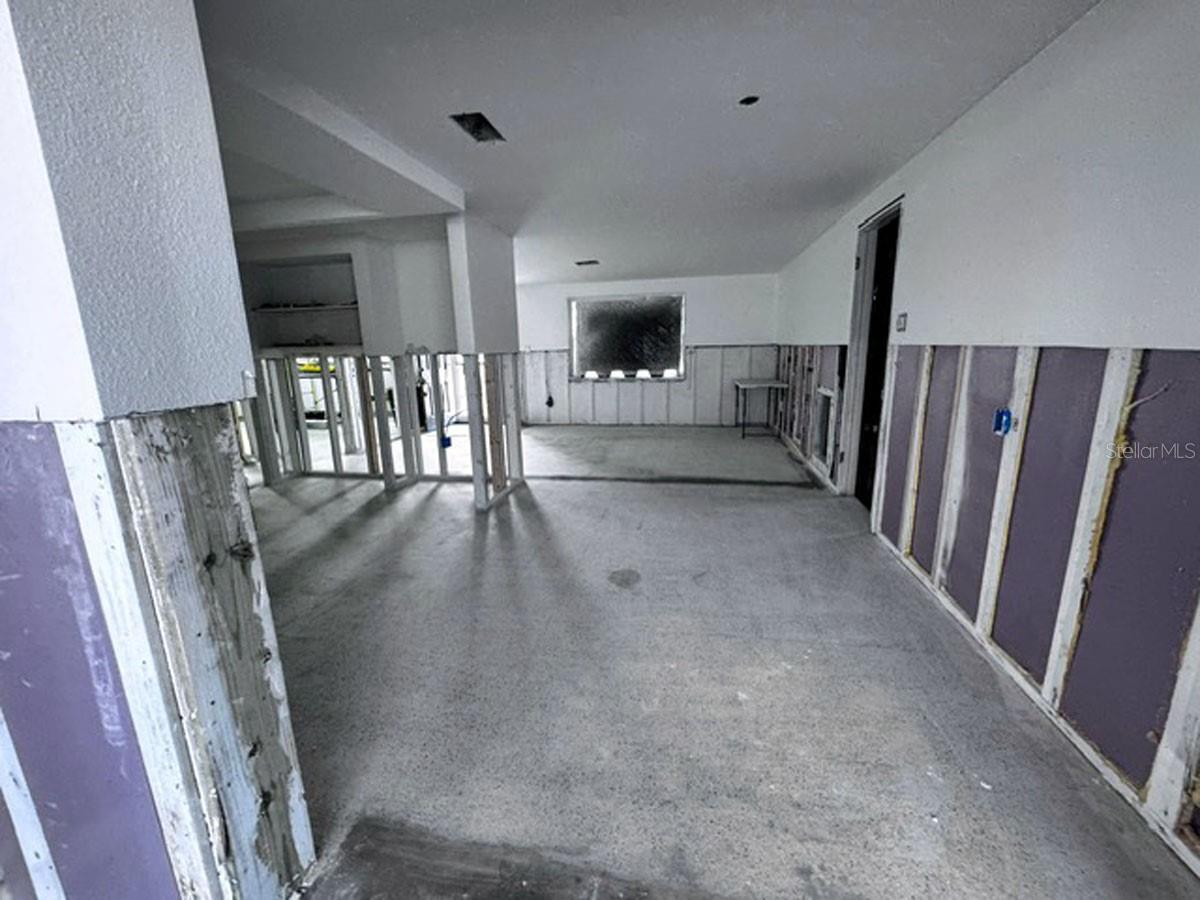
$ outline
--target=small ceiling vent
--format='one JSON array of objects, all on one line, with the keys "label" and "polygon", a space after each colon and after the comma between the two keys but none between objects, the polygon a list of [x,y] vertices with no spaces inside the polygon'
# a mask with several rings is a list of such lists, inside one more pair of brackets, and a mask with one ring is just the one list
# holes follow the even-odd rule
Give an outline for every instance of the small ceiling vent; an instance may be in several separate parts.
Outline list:
[{"label": "small ceiling vent", "polygon": [[502,142],[506,140],[503,136],[487,118],[482,112],[471,112],[451,115],[450,118],[472,138],[477,142]]},{"label": "small ceiling vent", "polygon": [[575,261],[575,265],[580,267],[591,266],[595,266],[599,265],[599,259],[584,259]]}]

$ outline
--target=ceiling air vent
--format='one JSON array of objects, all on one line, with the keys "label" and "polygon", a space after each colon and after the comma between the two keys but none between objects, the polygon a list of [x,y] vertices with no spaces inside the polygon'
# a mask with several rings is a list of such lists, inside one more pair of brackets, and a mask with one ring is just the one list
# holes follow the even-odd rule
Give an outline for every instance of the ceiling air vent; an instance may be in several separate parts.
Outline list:
[{"label": "ceiling air vent", "polygon": [[451,115],[450,118],[471,137],[477,142],[502,142],[506,140],[482,112],[471,112]]},{"label": "ceiling air vent", "polygon": [[599,259],[584,259],[575,261],[575,265],[580,267],[591,266],[595,266],[599,265]]}]

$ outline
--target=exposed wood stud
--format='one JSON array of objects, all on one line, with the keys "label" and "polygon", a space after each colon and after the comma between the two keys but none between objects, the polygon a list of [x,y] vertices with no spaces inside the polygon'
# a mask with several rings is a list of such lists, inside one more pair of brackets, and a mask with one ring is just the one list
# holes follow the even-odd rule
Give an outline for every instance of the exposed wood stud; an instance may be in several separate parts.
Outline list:
[{"label": "exposed wood stud", "polygon": [[1196,613],[1181,654],[1175,687],[1152,770],[1145,789],[1145,804],[1150,813],[1173,827],[1178,823],[1185,805],[1185,796],[1200,765],[1200,613]]},{"label": "exposed wood stud", "polygon": [[947,457],[945,467],[933,561],[933,582],[939,588],[944,587],[949,560],[953,552],[964,485],[967,442],[968,397],[973,348],[965,345],[960,349],[955,392],[952,406]]},{"label": "exposed wood stud", "polygon": [[391,415],[388,408],[383,367],[383,357],[371,357],[369,362],[376,433],[376,443],[383,484],[387,491],[397,490],[398,486],[394,465],[391,436]]},{"label": "exposed wood stud", "polygon": [[501,357],[503,385],[503,395],[505,411],[505,431],[507,443],[507,456],[510,482],[524,482],[524,474],[521,424],[519,412],[521,406],[519,384],[517,376],[519,368],[519,356],[515,354],[507,354]]},{"label": "exposed wood stud", "polygon": [[1102,535],[1106,510],[1120,459],[1106,452],[1123,431],[1130,412],[1129,405],[1140,369],[1141,351],[1123,348],[1109,350],[1075,523],[1042,690],[1048,705],[1058,707],[1079,628],[1086,594]]},{"label": "exposed wood stud", "polygon": [[311,451],[304,406],[303,390],[299,373],[299,358],[290,356],[285,358],[280,362],[285,367],[291,387],[292,415],[294,419],[300,454],[300,470],[306,473],[313,471]]},{"label": "exposed wood stud", "polygon": [[335,392],[332,387],[330,358],[322,356],[318,358],[321,369],[322,386],[325,409],[326,423],[333,463],[334,471],[340,474],[343,470],[343,463],[339,435],[339,418]]},{"label": "exposed wood stud", "polygon": [[359,415],[355,399],[355,392],[351,389],[350,370],[353,363],[351,357],[337,357],[337,369],[335,379],[342,421],[342,434],[345,453],[356,454],[363,448],[359,438]]},{"label": "exposed wood stud", "polygon": [[421,474],[421,468],[418,457],[419,452],[415,410],[415,388],[412,377],[412,358],[406,355],[391,356],[393,371],[397,418],[401,435],[401,448],[404,464],[405,482],[415,481]]},{"label": "exposed wood stud", "polygon": [[377,418],[373,412],[368,362],[367,357],[363,356],[355,358],[355,368],[360,402],[363,443],[367,456],[368,470],[371,474],[377,475],[381,473],[379,450],[379,443],[377,439]]},{"label": "exposed wood stud", "polygon": [[1009,433],[1004,437],[991,514],[989,534],[976,619],[976,630],[980,635],[989,639],[994,625],[999,586],[1006,549],[1009,526],[1012,514],[1036,376],[1039,352],[1037,347],[1018,347],[1014,372],[1010,405],[1012,423]]},{"label": "exposed wood stud", "polygon": [[[0,793],[8,812],[26,868],[38,900],[65,900],[65,894],[44,832],[35,801],[31,794],[6,721],[0,708]],[[0,879],[0,889],[4,888],[4,882]],[[8,897],[6,892],[0,897]]]},{"label": "exposed wood stud", "polygon": [[293,418],[288,411],[288,395],[290,388],[283,374],[281,360],[275,358],[266,360],[266,365],[268,380],[268,391],[275,431],[279,439],[282,473],[295,474],[301,469]]},{"label": "exposed wood stud", "polygon": [[880,435],[877,447],[873,495],[870,513],[871,531],[880,534],[883,505],[886,489],[886,467],[889,451],[889,444],[892,437],[891,423],[895,389],[895,377],[898,358],[898,349],[896,345],[889,343],[887,351]]},{"label": "exposed wood stud", "polygon": [[435,419],[435,431],[437,443],[438,459],[438,472],[440,476],[446,476],[448,471],[445,441],[445,415],[442,388],[442,357],[438,354],[430,354],[431,374],[430,393],[432,412]]},{"label": "exposed wood stud", "polygon": [[244,478],[240,477],[232,419],[227,406],[222,405],[112,421],[108,426],[129,511],[128,539],[136,545],[171,677],[179,719],[205,815],[214,858],[237,897],[279,897],[293,887],[315,855],[291,727],[276,638]]},{"label": "exposed wood stud", "polygon": [[500,380],[500,368],[495,354],[484,355],[484,373],[486,396],[486,416],[491,466],[491,482],[493,493],[500,493],[507,485],[507,478],[504,441],[504,406]]},{"label": "exposed wood stud", "polygon": [[468,426],[472,461],[472,477],[476,511],[486,511],[488,507],[488,496],[487,439],[485,435],[483,403],[479,358],[476,354],[463,356],[463,370],[467,403]]},{"label": "exposed wood stud", "polygon": [[916,395],[916,408],[914,413],[905,487],[904,505],[900,533],[900,550],[906,557],[910,554],[915,515],[916,500],[925,427],[925,417],[931,378],[934,350],[933,346],[924,346],[922,350],[921,370]]},{"label": "exposed wood stud", "polygon": [[276,434],[271,406],[269,364],[267,360],[259,359],[256,363],[257,378],[256,395],[250,402],[252,412],[251,421],[256,435],[258,448],[258,458],[265,486],[271,486],[279,482],[282,476],[279,443]]}]

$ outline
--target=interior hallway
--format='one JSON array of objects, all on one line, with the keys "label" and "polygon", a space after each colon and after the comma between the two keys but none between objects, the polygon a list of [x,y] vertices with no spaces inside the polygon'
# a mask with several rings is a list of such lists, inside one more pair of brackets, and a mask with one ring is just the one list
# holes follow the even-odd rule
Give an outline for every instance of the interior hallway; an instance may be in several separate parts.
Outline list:
[{"label": "interior hallway", "polygon": [[423,484],[389,497],[375,483],[302,479],[252,493],[310,809],[319,846],[333,849],[363,813],[434,830],[445,837],[538,850],[554,859],[682,890],[755,897],[970,896],[997,890],[1017,896],[1183,898],[1194,891],[1193,878],[1007,677],[1000,674],[868,530],[866,513],[854,500],[788,487],[535,481],[484,518],[471,511],[468,484]]}]

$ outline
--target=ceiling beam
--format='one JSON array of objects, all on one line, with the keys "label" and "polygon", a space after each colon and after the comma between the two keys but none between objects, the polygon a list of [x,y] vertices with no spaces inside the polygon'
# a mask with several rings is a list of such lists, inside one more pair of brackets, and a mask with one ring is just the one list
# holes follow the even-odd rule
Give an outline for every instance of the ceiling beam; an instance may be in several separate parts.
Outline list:
[{"label": "ceiling beam", "polygon": [[244,203],[231,205],[230,210],[234,233],[244,233],[289,228],[371,221],[386,218],[386,214],[376,210],[368,209],[330,195]]},{"label": "ceiling beam", "polygon": [[209,77],[215,117],[222,145],[358,205],[390,217],[459,212],[464,206],[464,190],[306,85],[229,58],[209,61]]}]

